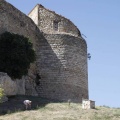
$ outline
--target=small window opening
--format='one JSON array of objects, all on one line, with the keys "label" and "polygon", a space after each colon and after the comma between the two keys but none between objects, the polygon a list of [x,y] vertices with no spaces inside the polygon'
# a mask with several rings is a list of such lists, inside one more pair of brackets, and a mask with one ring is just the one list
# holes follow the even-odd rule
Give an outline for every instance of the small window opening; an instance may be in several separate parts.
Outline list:
[{"label": "small window opening", "polygon": [[58,21],[53,21],[53,29],[56,31],[58,31]]},{"label": "small window opening", "polygon": [[40,81],[41,77],[37,72],[36,76],[36,80],[35,78],[36,85],[40,85]]}]

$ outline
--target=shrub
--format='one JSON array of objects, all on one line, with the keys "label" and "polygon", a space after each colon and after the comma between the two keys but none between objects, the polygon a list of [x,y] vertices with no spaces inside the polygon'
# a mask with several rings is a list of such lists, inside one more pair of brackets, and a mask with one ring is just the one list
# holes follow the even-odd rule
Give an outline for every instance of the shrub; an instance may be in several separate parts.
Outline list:
[{"label": "shrub", "polygon": [[0,40],[0,71],[2,72],[6,72],[10,77],[14,79],[18,78],[20,79],[23,75],[27,75],[29,67],[30,67],[30,63],[34,62],[35,60],[35,51],[33,50],[33,46],[31,42],[30,43],[29,39],[21,35],[11,33],[7,32],[6,32],[2,34],[1,33]]},{"label": "shrub", "polygon": [[2,102],[2,98],[3,98],[5,94],[4,93],[4,88],[3,90],[0,86],[0,104]]}]

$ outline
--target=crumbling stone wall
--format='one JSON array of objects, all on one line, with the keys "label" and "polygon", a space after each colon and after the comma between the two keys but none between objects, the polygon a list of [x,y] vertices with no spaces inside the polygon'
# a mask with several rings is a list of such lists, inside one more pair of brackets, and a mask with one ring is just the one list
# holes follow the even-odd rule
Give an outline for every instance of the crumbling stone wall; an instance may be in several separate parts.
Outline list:
[{"label": "crumbling stone wall", "polygon": [[47,9],[42,6],[43,5],[37,4],[39,5],[36,5],[34,9],[28,14],[29,17],[33,19],[33,22],[34,20],[37,26],[38,24],[39,29],[43,31],[44,33],[51,34],[64,34],[66,33],[78,36],[82,35],[81,34],[77,27],[69,20],[67,18],[63,18],[65,17],[59,15],[54,12]]},{"label": "crumbling stone wall", "polygon": [[10,4],[6,2],[4,1],[6,0],[0,0],[0,33],[2,33],[6,31],[12,32],[18,34],[26,36],[24,37],[29,37],[32,41],[34,44],[34,46],[35,48],[36,40],[38,40],[41,33],[40,32],[38,28],[32,20],[23,13],[16,8]]}]

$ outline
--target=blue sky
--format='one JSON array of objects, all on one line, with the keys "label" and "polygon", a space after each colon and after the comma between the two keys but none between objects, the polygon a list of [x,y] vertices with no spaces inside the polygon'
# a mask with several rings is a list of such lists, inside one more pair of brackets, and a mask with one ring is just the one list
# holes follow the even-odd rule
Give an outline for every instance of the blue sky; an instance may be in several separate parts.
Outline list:
[{"label": "blue sky", "polygon": [[88,60],[88,69],[89,91],[89,98],[96,101],[96,105],[104,105],[112,107],[120,107],[120,56],[119,52],[120,52],[120,6],[120,0],[6,0],[10,3],[23,12],[23,13],[28,14],[33,7],[38,3],[41,4],[47,8],[54,11],[59,14],[69,19],[80,29],[81,33],[88,37],[86,39],[88,47],[88,52],[91,53],[91,60]]}]

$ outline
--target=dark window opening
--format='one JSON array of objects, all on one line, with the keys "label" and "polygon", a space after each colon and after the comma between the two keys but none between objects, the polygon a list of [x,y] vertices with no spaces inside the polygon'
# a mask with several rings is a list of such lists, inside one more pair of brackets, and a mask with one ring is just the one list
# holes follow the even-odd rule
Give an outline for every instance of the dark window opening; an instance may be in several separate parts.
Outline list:
[{"label": "dark window opening", "polygon": [[58,21],[54,21],[53,24],[53,29],[56,31],[58,31]]},{"label": "dark window opening", "polygon": [[41,77],[39,74],[36,74],[36,80],[35,78],[36,85],[40,85],[40,81]]}]

